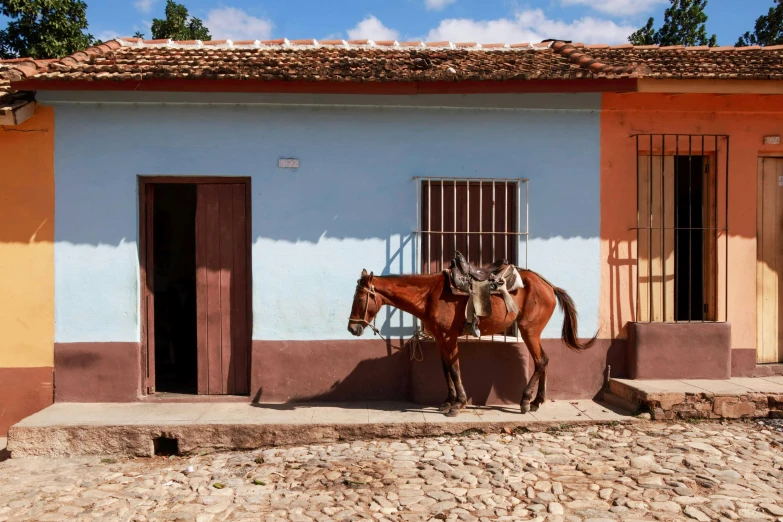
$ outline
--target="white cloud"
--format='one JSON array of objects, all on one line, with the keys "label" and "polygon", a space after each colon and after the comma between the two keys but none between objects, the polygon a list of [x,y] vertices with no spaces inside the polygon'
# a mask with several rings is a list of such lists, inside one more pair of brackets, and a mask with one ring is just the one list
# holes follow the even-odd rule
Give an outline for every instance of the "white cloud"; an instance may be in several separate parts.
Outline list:
[{"label": "white cloud", "polygon": [[384,40],[397,40],[399,37],[399,32],[383,25],[383,23],[374,16],[370,15],[360,22],[354,28],[347,30],[348,40],[369,39],[381,41]]},{"label": "white cloud", "polygon": [[134,6],[138,11],[142,12],[147,13],[151,12],[153,4],[155,0],[134,0]]},{"label": "white cloud", "polygon": [[97,36],[98,39],[104,42],[106,42],[112,40],[121,36],[120,34],[115,31],[110,30],[107,30],[100,32]]},{"label": "white cloud", "polygon": [[240,9],[231,7],[223,7],[209,11],[204,23],[214,39],[249,40],[257,39],[264,40],[270,39],[273,26],[273,23],[269,20],[252,16]]},{"label": "white cloud", "polygon": [[425,4],[427,9],[432,10],[440,10],[444,8],[448,5],[453,3],[457,0],[425,0]]},{"label": "white cloud", "polygon": [[651,10],[658,5],[667,3],[667,0],[561,0],[562,5],[585,5],[593,9],[614,17],[636,15],[647,12]]},{"label": "white cloud", "polygon": [[450,19],[442,20],[438,27],[429,31],[424,41],[450,41],[454,42],[473,41],[480,43],[518,43],[529,42],[533,43],[552,38],[576,41],[584,43],[625,43],[629,35],[638,28],[628,25],[620,25],[612,21],[587,17],[568,22],[547,18],[541,9],[519,11],[514,17],[492,20]]}]

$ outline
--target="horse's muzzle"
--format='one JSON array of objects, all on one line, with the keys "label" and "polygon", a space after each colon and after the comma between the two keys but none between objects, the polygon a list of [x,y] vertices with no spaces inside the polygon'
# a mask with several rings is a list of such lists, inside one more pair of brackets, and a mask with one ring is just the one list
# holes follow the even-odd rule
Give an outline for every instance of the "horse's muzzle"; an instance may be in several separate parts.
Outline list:
[{"label": "horse's muzzle", "polygon": [[352,335],[357,336],[361,336],[363,332],[364,328],[364,326],[360,324],[358,324],[350,323],[348,326],[348,330]]}]

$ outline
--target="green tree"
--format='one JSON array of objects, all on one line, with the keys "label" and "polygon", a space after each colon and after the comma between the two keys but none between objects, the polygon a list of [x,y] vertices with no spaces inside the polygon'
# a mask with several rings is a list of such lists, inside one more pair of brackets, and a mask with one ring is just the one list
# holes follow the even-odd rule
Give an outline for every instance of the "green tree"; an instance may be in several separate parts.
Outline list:
[{"label": "green tree", "polygon": [[654,18],[650,17],[646,25],[629,36],[628,41],[636,45],[651,45],[655,44],[663,46],[679,45],[692,46],[702,45],[717,46],[717,40],[715,35],[707,37],[706,22],[708,18],[705,12],[707,0],[671,0],[671,6],[665,10],[663,26],[659,29],[654,31]]},{"label": "green tree", "polygon": [[143,38],[145,37],[144,33],[140,32],[141,31],[136,31],[133,36],[135,38],[145,39]]},{"label": "green tree", "polygon": [[0,31],[0,58],[28,57],[38,59],[59,58],[87,48],[95,42],[93,36],[86,32],[88,25],[86,14],[87,5],[81,0],[0,0],[0,14],[10,19],[6,28]]},{"label": "green tree", "polygon": [[187,10],[184,5],[178,4],[172,0],[167,0],[165,11],[165,19],[153,19],[151,30],[153,39],[194,40],[201,40],[206,41],[211,39],[209,32],[200,19],[194,17],[190,17]]},{"label": "green tree", "polygon": [[776,5],[770,8],[767,14],[761,16],[756,20],[755,24],[754,33],[747,32],[739,38],[736,46],[758,45],[763,46],[783,44],[783,0],[775,0]]}]

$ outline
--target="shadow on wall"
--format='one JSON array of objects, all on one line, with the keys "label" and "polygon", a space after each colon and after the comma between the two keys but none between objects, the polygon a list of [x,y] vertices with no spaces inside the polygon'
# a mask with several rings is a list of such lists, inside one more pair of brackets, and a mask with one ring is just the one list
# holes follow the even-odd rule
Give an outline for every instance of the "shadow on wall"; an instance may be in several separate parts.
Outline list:
[{"label": "shadow on wall", "polygon": [[[288,403],[318,402],[406,400],[424,404],[441,403],[448,393],[439,353],[432,343],[422,343],[422,353],[416,357],[424,360],[412,360],[412,345],[408,342],[400,348],[387,341],[390,356],[361,360],[345,377],[334,382],[328,390],[310,395],[302,395],[290,398]],[[524,346],[496,343],[470,343],[460,344],[461,373],[470,404],[518,404],[532,368],[522,351],[527,351]],[[254,394],[253,402],[260,403],[265,400],[264,390],[262,385]],[[391,372],[401,382],[389,383],[386,378]]]},{"label": "shadow on wall", "polygon": [[635,280],[633,268],[635,269],[637,261],[631,241],[610,240],[608,241],[609,251],[607,262],[609,269],[609,285],[611,290],[608,297],[610,311],[609,315],[610,325],[610,338],[616,338],[628,323],[636,320],[636,307],[631,305],[629,317],[623,316],[623,311],[628,309],[627,303],[635,303]]}]

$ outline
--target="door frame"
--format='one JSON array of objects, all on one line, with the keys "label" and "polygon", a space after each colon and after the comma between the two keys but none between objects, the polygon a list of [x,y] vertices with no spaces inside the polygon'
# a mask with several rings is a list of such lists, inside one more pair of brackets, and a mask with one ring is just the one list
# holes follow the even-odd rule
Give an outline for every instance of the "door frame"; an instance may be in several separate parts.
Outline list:
[{"label": "door frame", "polygon": [[[781,346],[778,343],[778,360],[761,362],[762,352],[763,334],[762,330],[763,322],[762,313],[763,315],[762,296],[763,292],[762,271],[762,261],[759,257],[759,251],[762,247],[763,237],[762,219],[763,211],[763,187],[764,165],[765,160],[774,160],[783,161],[783,156],[780,152],[774,151],[769,152],[763,151],[758,153],[757,164],[756,215],[756,231],[755,235],[756,245],[756,265],[755,269],[756,287],[756,339],[755,348],[757,365],[770,364],[778,364],[783,362]],[[778,324],[780,325],[780,317],[781,311],[778,309]],[[780,293],[780,287],[778,287],[778,295]],[[780,294],[778,296],[778,303],[780,299]]]},{"label": "door frame", "polygon": [[138,215],[140,286],[140,324],[141,328],[140,387],[142,396],[156,394],[155,382],[154,309],[154,272],[147,268],[153,265],[152,205],[148,204],[151,199],[153,185],[161,184],[245,184],[246,226],[246,260],[248,269],[246,274],[247,296],[247,322],[251,344],[247,352],[247,370],[251,373],[252,347],[252,266],[251,262],[252,234],[251,177],[192,176],[172,176],[152,175],[148,176],[138,175],[138,189],[139,211]]}]

